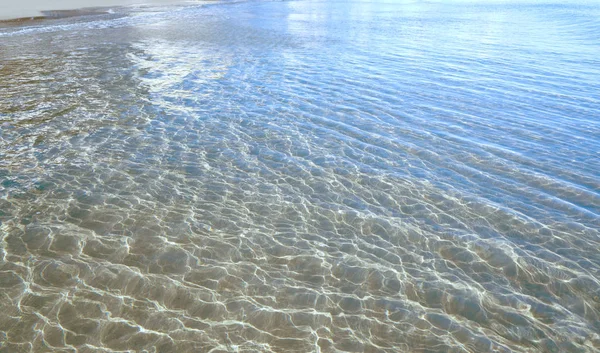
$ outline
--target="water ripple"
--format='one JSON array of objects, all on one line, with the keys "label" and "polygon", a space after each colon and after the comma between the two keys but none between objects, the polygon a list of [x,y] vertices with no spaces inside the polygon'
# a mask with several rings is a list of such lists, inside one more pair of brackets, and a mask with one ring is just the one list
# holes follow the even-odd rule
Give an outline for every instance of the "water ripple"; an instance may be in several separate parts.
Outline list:
[{"label": "water ripple", "polygon": [[52,20],[25,27],[3,27],[0,34],[0,352],[218,352],[241,351],[290,352],[593,352],[600,349],[600,162],[597,37],[599,6],[588,4],[549,4],[538,1],[483,4],[458,0],[452,3],[296,1],[276,2],[250,1],[161,9],[124,9],[105,17]]}]

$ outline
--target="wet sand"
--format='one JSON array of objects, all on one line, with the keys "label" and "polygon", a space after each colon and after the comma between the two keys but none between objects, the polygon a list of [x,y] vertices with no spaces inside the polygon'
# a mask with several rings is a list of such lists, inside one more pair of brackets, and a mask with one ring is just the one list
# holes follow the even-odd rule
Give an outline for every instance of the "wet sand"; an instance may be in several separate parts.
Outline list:
[{"label": "wet sand", "polygon": [[98,0],[58,0],[50,2],[39,0],[23,0],[16,3],[0,3],[0,21],[5,20],[48,16],[50,14],[55,15],[57,11],[77,10],[82,9],[104,7],[141,5],[174,4],[196,3],[200,1],[190,0]]}]

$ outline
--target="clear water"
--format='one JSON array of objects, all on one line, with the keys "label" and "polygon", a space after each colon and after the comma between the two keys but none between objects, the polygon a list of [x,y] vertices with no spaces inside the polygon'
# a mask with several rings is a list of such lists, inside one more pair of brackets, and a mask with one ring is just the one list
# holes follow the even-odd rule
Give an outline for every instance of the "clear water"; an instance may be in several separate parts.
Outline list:
[{"label": "clear water", "polygon": [[600,4],[592,2],[577,3],[454,1],[305,1],[255,1],[172,8],[116,9],[109,15],[51,20],[0,29],[0,352],[597,352],[600,347]]}]

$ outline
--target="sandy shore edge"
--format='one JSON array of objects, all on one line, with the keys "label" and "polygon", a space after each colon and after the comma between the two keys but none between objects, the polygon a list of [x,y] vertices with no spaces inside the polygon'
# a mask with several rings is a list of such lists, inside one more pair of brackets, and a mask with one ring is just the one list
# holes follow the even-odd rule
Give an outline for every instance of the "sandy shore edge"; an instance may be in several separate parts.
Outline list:
[{"label": "sandy shore edge", "polygon": [[0,22],[21,22],[31,20],[49,18],[65,17],[106,13],[107,9],[113,7],[132,6],[157,5],[196,4],[206,2],[206,0],[55,0],[50,2],[43,0],[19,0],[18,2],[8,4],[0,1]]}]

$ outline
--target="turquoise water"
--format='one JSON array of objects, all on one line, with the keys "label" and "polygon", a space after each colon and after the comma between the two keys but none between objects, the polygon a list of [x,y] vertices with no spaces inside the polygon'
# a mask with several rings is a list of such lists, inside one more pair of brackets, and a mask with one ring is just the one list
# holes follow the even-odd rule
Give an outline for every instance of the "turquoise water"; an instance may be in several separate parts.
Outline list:
[{"label": "turquoise water", "polygon": [[592,1],[563,4],[539,1],[306,1],[225,2],[183,7],[114,8],[107,14],[3,25],[0,32],[0,352],[594,352],[600,349],[600,6]]}]

